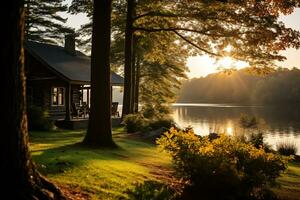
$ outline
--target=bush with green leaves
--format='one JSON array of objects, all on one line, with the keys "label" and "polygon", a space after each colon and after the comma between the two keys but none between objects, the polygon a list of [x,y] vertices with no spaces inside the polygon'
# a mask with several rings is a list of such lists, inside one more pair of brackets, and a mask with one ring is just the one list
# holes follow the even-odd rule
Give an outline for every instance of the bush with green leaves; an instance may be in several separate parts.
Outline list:
[{"label": "bush with green leaves", "polygon": [[125,116],[124,121],[125,127],[128,133],[132,133],[145,130],[148,125],[149,127],[149,123],[147,119],[145,118],[140,114],[128,114],[130,115],[126,115],[126,118]]},{"label": "bush with green leaves", "polygon": [[298,150],[296,145],[295,143],[287,142],[282,142],[278,144],[277,145],[277,151],[282,155],[288,156],[295,155],[296,155],[297,151]]},{"label": "bush with green leaves", "polygon": [[30,105],[27,109],[28,117],[28,126],[29,130],[33,130],[46,131],[54,129],[54,122],[48,118],[48,111],[40,107],[34,105]]},{"label": "bush with green leaves", "polygon": [[201,137],[195,135],[192,129],[182,130],[172,128],[156,141],[160,148],[168,152],[173,159],[178,176],[189,183],[185,188],[183,195],[183,199],[221,199],[225,200],[230,199],[271,199],[274,197],[269,188],[277,184],[276,179],[287,168],[288,158],[278,154],[268,153],[262,148],[257,148],[251,144],[239,141],[232,137],[221,133],[219,138],[211,139],[207,136]]},{"label": "bush with green leaves", "polygon": [[124,121],[125,127],[128,133],[141,132],[145,132],[158,129],[160,128],[164,128],[168,129],[175,125],[172,119],[166,117],[162,117],[154,118],[149,119],[145,117],[141,114],[128,114],[124,119]]},{"label": "bush with green leaves", "polygon": [[167,185],[163,183],[152,180],[149,180],[142,183],[137,184],[135,188],[133,190],[127,191],[128,196],[130,200],[170,200],[175,198],[176,194],[174,190]]},{"label": "bush with green leaves", "polygon": [[152,120],[150,120],[149,125],[152,130],[155,130],[163,127],[164,128],[168,129],[174,126],[175,126],[174,121],[171,119],[166,117],[164,118],[156,118]]}]

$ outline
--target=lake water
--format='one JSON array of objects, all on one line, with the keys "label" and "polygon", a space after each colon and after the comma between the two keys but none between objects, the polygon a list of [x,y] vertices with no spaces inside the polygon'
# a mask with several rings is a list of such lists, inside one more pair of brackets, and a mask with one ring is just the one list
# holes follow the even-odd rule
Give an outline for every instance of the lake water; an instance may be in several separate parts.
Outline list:
[{"label": "lake water", "polygon": [[239,120],[242,113],[250,116],[254,116],[260,120],[263,128],[264,136],[264,141],[276,149],[276,145],[281,142],[287,142],[295,144],[298,148],[297,154],[300,155],[300,106],[249,106],[225,104],[173,104],[173,117],[178,126],[182,128],[190,126],[194,129],[195,133],[201,135],[206,135],[212,132],[221,133],[225,133],[233,135],[240,133],[244,131],[239,125]]}]

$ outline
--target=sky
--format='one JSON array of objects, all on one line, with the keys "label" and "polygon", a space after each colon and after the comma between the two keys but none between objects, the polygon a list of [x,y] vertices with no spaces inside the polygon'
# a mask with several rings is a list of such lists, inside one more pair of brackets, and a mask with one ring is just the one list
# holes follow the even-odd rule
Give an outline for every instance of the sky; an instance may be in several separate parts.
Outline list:
[{"label": "sky", "polygon": [[[248,64],[240,61],[233,61],[229,56],[217,62],[212,58],[207,55],[202,56],[190,57],[187,61],[187,65],[189,69],[188,76],[190,78],[205,76],[211,73],[215,73],[220,66],[224,67],[228,67],[234,65],[238,69],[248,66],[246,65]],[[300,50],[290,49],[281,52],[287,59],[283,62],[277,62],[277,66],[285,67],[289,68],[296,67],[300,68]],[[300,9],[296,9],[291,15],[285,16],[280,17],[280,20],[284,22],[286,26],[300,31]],[[67,24],[77,30],[80,26],[88,21],[88,18],[83,14],[79,14],[75,15],[67,15],[68,19]]]}]

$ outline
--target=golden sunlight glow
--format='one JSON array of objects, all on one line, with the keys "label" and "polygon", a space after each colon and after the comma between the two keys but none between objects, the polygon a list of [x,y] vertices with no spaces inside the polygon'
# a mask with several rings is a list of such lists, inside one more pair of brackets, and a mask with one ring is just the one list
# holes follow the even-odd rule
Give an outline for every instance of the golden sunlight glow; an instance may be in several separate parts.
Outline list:
[{"label": "golden sunlight glow", "polygon": [[[187,62],[187,66],[188,66],[190,71],[188,74],[189,78],[199,77],[208,75],[208,74],[217,72],[219,67],[224,68],[228,68],[235,67],[236,69],[240,69],[248,66],[248,63],[247,63],[243,61],[239,61],[235,60],[228,56],[220,59],[217,61],[216,59],[212,58],[207,55],[204,55],[200,56],[190,57]],[[231,48],[230,46],[227,48]]]},{"label": "golden sunlight glow", "polygon": [[226,128],[226,133],[232,135],[233,133],[233,128],[230,126]]},{"label": "golden sunlight glow", "polygon": [[224,50],[227,52],[231,52],[232,48],[231,44],[230,46],[229,44]]},{"label": "golden sunlight glow", "polygon": [[197,56],[188,58],[187,63],[188,68],[189,66],[189,70],[188,77],[192,78],[195,77],[205,76],[208,74],[216,72],[217,68],[217,67],[215,64],[215,60],[211,58],[207,55],[202,55],[204,56]]},{"label": "golden sunlight glow", "polygon": [[228,57],[225,57],[221,59],[217,62],[217,66],[218,64],[219,66],[220,67],[226,68],[233,67],[233,65],[235,62],[232,58],[227,56]]},{"label": "golden sunlight glow", "polygon": [[234,65],[239,69],[242,68],[248,67],[249,66],[247,62],[241,61],[236,61]]}]

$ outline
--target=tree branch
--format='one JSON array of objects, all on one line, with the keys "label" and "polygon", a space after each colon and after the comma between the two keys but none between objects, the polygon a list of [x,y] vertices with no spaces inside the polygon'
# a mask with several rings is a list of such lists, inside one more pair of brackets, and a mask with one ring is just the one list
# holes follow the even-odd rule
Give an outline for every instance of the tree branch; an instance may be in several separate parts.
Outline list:
[{"label": "tree branch", "polygon": [[134,27],[135,30],[139,31],[152,32],[169,31],[184,31],[196,33],[209,36],[218,37],[230,37],[230,33],[226,34],[218,34],[206,33],[209,31],[214,28],[211,27],[210,29],[198,30],[186,28],[177,27],[171,28],[150,28],[138,27]]},{"label": "tree branch", "polygon": [[202,48],[196,44],[189,40],[185,37],[179,33],[175,30],[173,30],[174,33],[182,39],[194,47],[208,54],[218,57],[223,57],[219,54],[214,53]]},{"label": "tree branch", "polygon": [[145,13],[137,16],[133,18],[134,21],[144,17],[151,16],[166,17],[175,17],[173,18],[182,17],[187,17],[189,16],[180,15],[172,13],[164,13],[152,11]]},{"label": "tree branch", "polygon": [[[156,32],[165,31],[169,31],[173,32],[182,39],[191,45],[200,50],[203,51],[208,54],[219,57],[223,57],[221,55],[211,52],[203,48],[202,48],[196,44],[189,40],[178,32],[179,31],[185,31],[192,32],[196,33],[203,34],[207,35],[208,34],[201,31],[185,28],[159,28],[149,29],[141,27],[136,27],[133,29],[137,30],[149,32]],[[225,36],[218,35],[214,35],[214,36],[225,37]]]}]

